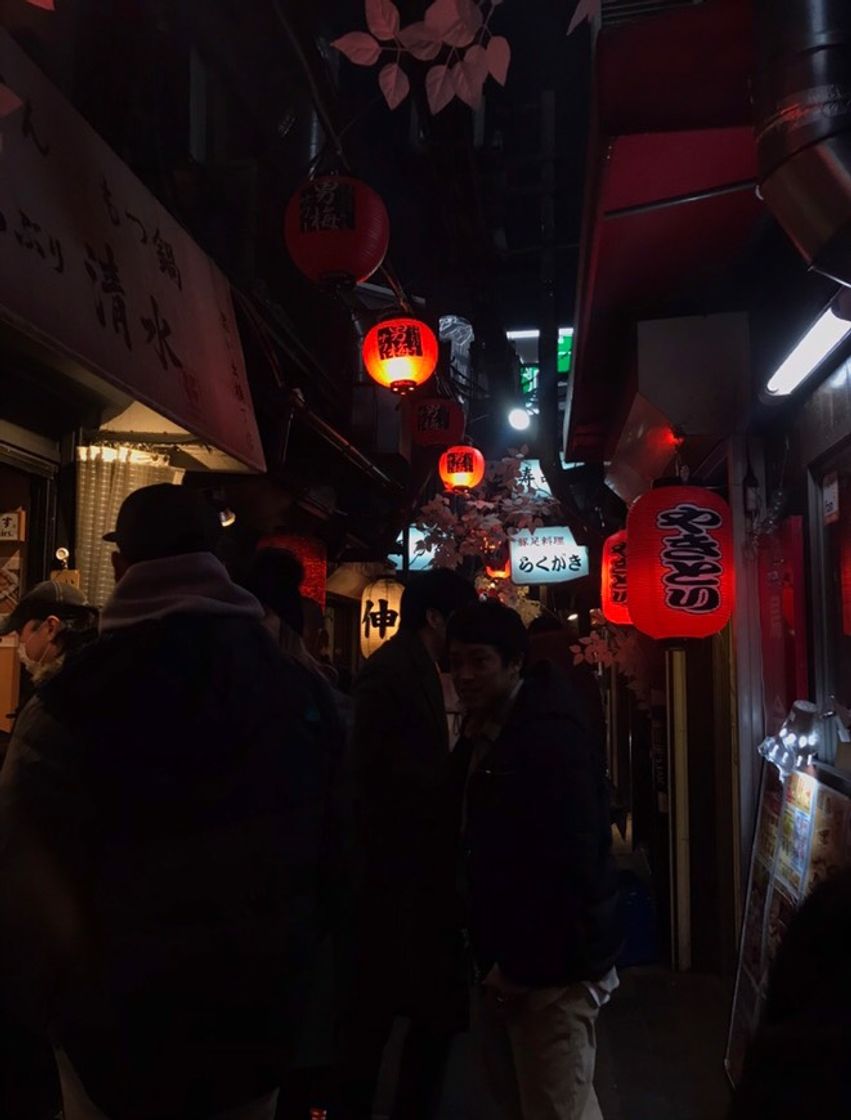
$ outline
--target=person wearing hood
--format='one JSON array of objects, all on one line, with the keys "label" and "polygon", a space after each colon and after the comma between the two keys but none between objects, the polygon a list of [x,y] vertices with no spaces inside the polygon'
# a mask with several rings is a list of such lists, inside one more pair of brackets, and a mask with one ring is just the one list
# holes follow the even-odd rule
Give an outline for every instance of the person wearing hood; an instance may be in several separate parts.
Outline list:
[{"label": "person wearing hood", "polygon": [[173,1120],[177,1117],[272,1120],[282,1073],[295,1042],[306,973],[315,952],[331,761],[319,730],[320,717],[302,667],[283,659],[262,623],[263,611],[254,597],[234,584],[214,553],[221,530],[219,515],[200,493],[168,484],[136,490],[122,505],[113,534],[116,589],[101,615],[101,638],[44,685],[18,721],[0,779],[0,916],[2,983],[50,1033],[55,1045],[67,1120]]},{"label": "person wearing hood", "polygon": [[530,642],[520,616],[499,602],[487,601],[465,607],[450,618],[448,635],[450,668],[467,719],[454,753],[468,900],[468,920],[476,974],[472,1020],[488,1084],[505,1120],[591,1120],[600,1115],[593,1089],[596,1018],[618,982],[614,966],[621,944],[616,918],[617,895],[603,758],[592,736],[576,714],[576,701],[566,681],[551,662],[542,662],[523,675]]}]

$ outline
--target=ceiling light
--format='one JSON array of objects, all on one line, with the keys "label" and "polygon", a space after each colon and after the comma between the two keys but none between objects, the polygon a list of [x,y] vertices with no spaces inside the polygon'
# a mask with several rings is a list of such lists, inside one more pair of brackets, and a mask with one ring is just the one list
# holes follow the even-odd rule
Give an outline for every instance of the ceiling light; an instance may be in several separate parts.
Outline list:
[{"label": "ceiling light", "polygon": [[578,622],[579,618],[578,613],[571,613],[568,617],[568,622]]},{"label": "ceiling light", "polygon": [[841,319],[831,306],[815,322],[797,344],[767,383],[766,391],[773,396],[788,396],[806,379],[851,331],[851,322]]},{"label": "ceiling light", "polygon": [[233,526],[237,520],[236,515],[231,509],[226,508],[221,510],[219,515],[222,527],[225,528],[229,528]]},{"label": "ceiling light", "polygon": [[[540,329],[515,329],[506,332],[506,338],[513,341],[518,340],[525,340],[538,339],[540,336]],[[569,337],[573,335],[574,331],[573,327],[560,327],[558,331],[559,337]]]},{"label": "ceiling light", "polygon": [[519,407],[515,407],[510,410],[508,416],[508,420],[512,428],[518,431],[524,431],[529,428],[531,421],[530,415],[525,408]]}]

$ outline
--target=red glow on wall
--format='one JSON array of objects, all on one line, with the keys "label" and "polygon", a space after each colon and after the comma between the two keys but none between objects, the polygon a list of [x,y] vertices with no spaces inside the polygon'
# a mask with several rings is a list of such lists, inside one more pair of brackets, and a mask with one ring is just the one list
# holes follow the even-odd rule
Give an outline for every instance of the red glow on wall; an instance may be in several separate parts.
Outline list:
[{"label": "red glow on wall", "polygon": [[258,550],[269,548],[289,551],[295,555],[301,563],[305,574],[300,589],[302,596],[314,600],[324,609],[326,605],[327,561],[326,547],[323,541],[313,537],[302,535],[275,533],[262,538],[258,544]]}]

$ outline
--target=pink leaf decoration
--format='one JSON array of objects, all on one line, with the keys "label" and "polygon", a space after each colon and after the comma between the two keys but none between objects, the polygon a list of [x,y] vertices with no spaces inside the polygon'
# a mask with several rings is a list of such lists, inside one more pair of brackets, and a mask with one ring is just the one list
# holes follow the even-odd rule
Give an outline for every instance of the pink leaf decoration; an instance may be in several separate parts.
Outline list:
[{"label": "pink leaf decoration", "polygon": [[367,25],[374,36],[379,40],[393,40],[399,31],[400,19],[399,12],[392,0],[365,0],[365,10]]},{"label": "pink leaf decoration", "polygon": [[452,75],[455,91],[460,100],[475,110],[480,106],[482,98],[482,89],[485,78],[477,78],[475,63],[468,65],[466,58],[452,68]]},{"label": "pink leaf decoration", "polygon": [[390,109],[394,110],[404,101],[410,90],[410,83],[408,77],[399,65],[394,62],[383,67],[379,74],[379,84],[386,101]]},{"label": "pink leaf decoration", "polygon": [[457,48],[462,48],[471,44],[483,25],[482,13],[474,0],[435,0],[426,11],[425,18],[426,25],[448,45]]},{"label": "pink leaf decoration", "polygon": [[475,44],[468,49],[462,61],[467,75],[479,85],[484,85],[489,73],[489,63],[486,50],[481,45]]},{"label": "pink leaf decoration", "polygon": [[496,36],[490,39],[486,52],[488,66],[490,74],[500,85],[505,86],[511,59],[511,49],[507,38]]},{"label": "pink leaf decoration", "polygon": [[23,103],[21,98],[12,90],[6,85],[0,83],[0,118],[6,117],[21,107]]},{"label": "pink leaf decoration", "polygon": [[31,5],[40,8],[44,10],[53,11],[55,10],[55,4],[54,0],[26,0]]},{"label": "pink leaf decoration", "polygon": [[400,43],[417,59],[423,61],[430,61],[438,56],[442,43],[440,36],[436,37],[423,20],[410,25],[399,32],[398,38]]},{"label": "pink leaf decoration", "polygon": [[571,35],[581,24],[582,22],[587,21],[592,25],[600,9],[600,0],[578,0],[577,5],[572,18],[568,27],[567,35]]},{"label": "pink leaf decoration", "polygon": [[378,42],[370,35],[364,32],[351,32],[332,42],[332,46],[343,54],[353,63],[364,66],[371,66],[377,61],[381,53],[381,48]]},{"label": "pink leaf decoration", "polygon": [[440,64],[432,67],[428,70],[425,83],[428,103],[431,113],[435,115],[448,105],[454,96],[455,88],[451,72],[447,66]]}]

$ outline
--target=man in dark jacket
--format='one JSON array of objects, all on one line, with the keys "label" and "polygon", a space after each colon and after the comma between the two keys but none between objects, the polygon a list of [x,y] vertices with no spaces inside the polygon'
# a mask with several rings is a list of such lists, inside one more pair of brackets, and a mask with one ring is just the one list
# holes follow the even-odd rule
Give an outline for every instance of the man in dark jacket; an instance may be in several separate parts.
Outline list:
[{"label": "man in dark jacket", "polygon": [[352,979],[344,1004],[340,1044],[342,1085],[347,1114],[356,1120],[370,1117],[382,1055],[396,1015],[410,1018],[393,1116],[410,1120],[431,1115],[441,1084],[452,1035],[463,1028],[465,1017],[464,979],[454,893],[454,857],[456,834],[447,803],[449,749],[448,726],[438,665],[445,651],[447,621],[454,610],[476,598],[472,585],[454,573],[436,570],[414,578],[401,597],[401,631],[371,656],[354,685],[355,714],[352,753],[358,857]]},{"label": "man in dark jacket", "polygon": [[271,1119],[288,1044],[298,1022],[301,988],[316,936],[329,767],[308,675],[293,662],[287,667],[261,623],[262,611],[254,597],[236,587],[212,552],[221,531],[217,512],[196,492],[160,485],[135,492],[122,506],[114,535],[117,587],[101,618],[101,637],[41,690],[18,723],[0,779],[2,823],[0,858],[4,985],[18,978],[22,999],[51,1029],[67,1103],[91,1100],[78,1113],[118,1120],[169,1120],[227,1115],[246,1120]]},{"label": "man in dark jacket", "polygon": [[514,1120],[578,1120],[599,1115],[593,1091],[596,1017],[617,983],[614,964],[620,944],[615,921],[616,889],[603,762],[598,748],[576,715],[576,700],[555,667],[545,661],[523,678],[528,638],[520,616],[491,600],[460,610],[449,623],[450,668],[467,718],[455,755],[460,785],[464,787],[462,820],[469,893],[470,930],[479,982],[474,997],[476,1028],[490,1085],[505,1117]]}]

